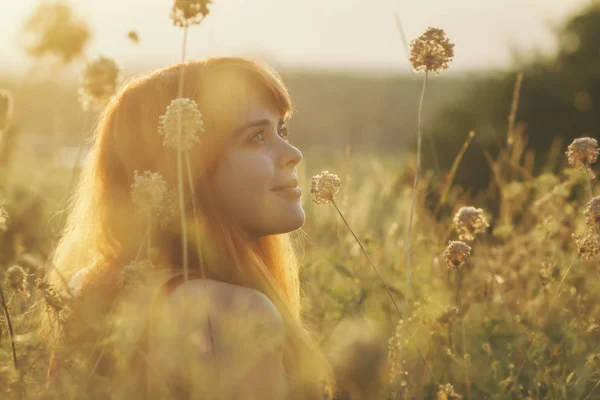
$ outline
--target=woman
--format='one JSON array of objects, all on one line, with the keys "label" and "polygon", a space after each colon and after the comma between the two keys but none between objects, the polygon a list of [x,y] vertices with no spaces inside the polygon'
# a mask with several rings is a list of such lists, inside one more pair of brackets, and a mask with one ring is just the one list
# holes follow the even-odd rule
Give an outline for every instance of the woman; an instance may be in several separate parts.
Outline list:
[{"label": "woman", "polygon": [[[278,75],[269,68],[241,58],[212,58],[169,67],[129,81],[103,112],[64,231],[55,252],[53,282],[69,281],[74,300],[62,331],[64,342],[84,354],[95,375],[110,377],[110,396],[132,398],[132,393],[157,398],[298,399],[323,399],[323,383],[331,384],[331,370],[301,319],[298,265],[290,243],[289,233],[302,227],[305,218],[295,170],[303,155],[288,141],[287,124],[292,113],[292,102]],[[190,273],[184,277],[182,250],[183,230],[178,207],[169,215],[166,203],[157,214],[138,215],[130,191],[142,171],[160,175],[170,189],[177,205],[178,172],[177,151],[163,146],[164,137],[158,134],[158,120],[177,96],[183,72],[183,97],[195,101],[203,119],[200,142],[189,150],[183,182]],[[141,284],[124,285],[124,266],[150,266]]]}]

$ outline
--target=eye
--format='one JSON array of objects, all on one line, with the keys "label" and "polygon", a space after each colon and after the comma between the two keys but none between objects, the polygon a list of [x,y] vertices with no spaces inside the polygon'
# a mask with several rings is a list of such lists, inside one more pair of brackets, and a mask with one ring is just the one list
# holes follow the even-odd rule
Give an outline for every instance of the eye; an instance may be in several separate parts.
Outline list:
[{"label": "eye", "polygon": [[282,126],[279,130],[279,135],[287,142],[289,142],[289,136],[288,138],[289,132],[288,127],[286,126]]},{"label": "eye", "polygon": [[261,129],[251,136],[250,141],[250,142],[255,143],[263,143],[265,142],[264,133]]}]

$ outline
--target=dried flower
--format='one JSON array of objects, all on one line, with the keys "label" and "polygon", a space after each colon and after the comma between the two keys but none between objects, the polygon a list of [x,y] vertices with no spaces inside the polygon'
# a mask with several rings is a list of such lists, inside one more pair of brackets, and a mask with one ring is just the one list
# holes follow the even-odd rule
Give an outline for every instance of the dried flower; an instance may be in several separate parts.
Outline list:
[{"label": "dried flower", "polygon": [[311,192],[314,196],[313,201],[317,204],[327,204],[332,202],[341,185],[341,181],[337,175],[324,170],[319,174],[312,177],[311,184]]},{"label": "dried flower", "polygon": [[30,42],[26,50],[28,54],[34,57],[42,57],[46,55],[51,55],[59,58],[63,64],[67,64],[84,54],[85,48],[92,36],[87,23],[73,13],[69,5],[61,1],[56,2],[42,2],[24,24],[23,29]]},{"label": "dried flower", "polygon": [[144,275],[149,271],[155,268],[151,261],[145,260],[143,261],[133,261],[129,264],[125,266],[121,272],[121,276],[119,282],[119,286],[122,290],[126,290],[144,281]]},{"label": "dried flower", "polygon": [[569,165],[575,168],[589,168],[590,165],[596,162],[599,154],[598,145],[596,139],[586,137],[575,139],[568,147],[566,154],[568,158]]},{"label": "dried flower", "polygon": [[191,25],[198,24],[209,14],[210,10],[208,9],[208,5],[211,4],[211,0],[175,0],[171,13],[171,18],[175,26],[182,27],[187,27]]},{"label": "dried flower", "polygon": [[469,257],[471,253],[471,247],[463,242],[459,241],[450,241],[446,249],[443,253],[448,269],[458,269],[463,266],[465,262],[467,262]]},{"label": "dried flower", "polygon": [[66,306],[70,303],[71,297],[65,292],[57,288],[52,284],[45,282],[41,279],[38,278],[35,282],[36,288],[41,291],[45,301],[48,309],[52,310],[58,314]]},{"label": "dried flower", "polygon": [[454,55],[453,44],[449,41],[443,29],[429,27],[423,35],[412,41],[410,45],[411,49],[410,52],[411,54],[410,61],[415,71],[432,71],[437,73],[442,70],[448,69],[448,65]]},{"label": "dried flower", "polygon": [[459,240],[466,240],[470,241],[474,240],[476,234],[484,232],[489,225],[484,215],[482,209],[478,209],[471,206],[467,206],[465,207],[461,207],[455,215],[453,221],[456,230],[459,235]]},{"label": "dried flower", "polygon": [[87,63],[84,69],[81,85],[78,92],[82,106],[86,111],[91,108],[98,110],[105,106],[115,94],[117,88],[119,72],[119,68],[116,62],[106,57],[101,56]]},{"label": "dried flower", "polygon": [[[166,113],[159,118],[159,135],[164,136],[163,145],[168,148],[172,148],[178,150],[188,150],[196,143],[200,143],[199,131],[204,131],[203,126],[202,114],[199,110],[195,101],[185,98],[177,98],[171,102],[167,109]],[[179,125],[179,118],[181,115],[181,128]]]},{"label": "dried flower", "polygon": [[165,194],[164,199],[162,203],[162,207],[158,210],[157,219],[161,228],[167,227],[178,215],[179,205],[177,193],[173,188],[168,188]]},{"label": "dried flower", "polygon": [[149,171],[145,171],[142,175],[139,175],[137,170],[135,170],[134,182],[131,186],[131,192],[132,202],[136,205],[137,209],[136,211],[139,216],[146,217],[149,215],[157,213],[161,209],[164,197],[167,190],[167,183],[160,174]]},{"label": "dried flower", "polygon": [[600,250],[600,238],[595,233],[591,227],[586,234],[582,236],[582,235],[573,234],[576,242],[577,249],[583,260],[591,260],[596,259]]},{"label": "dried flower", "polygon": [[586,224],[591,228],[597,228],[599,224],[600,220],[600,196],[596,196],[589,201],[587,205],[587,209],[585,210],[584,214],[586,218]]},{"label": "dried flower", "polygon": [[27,291],[27,274],[25,270],[21,266],[17,265],[13,265],[6,271],[4,284],[9,287],[29,297],[29,293]]},{"label": "dried flower", "polygon": [[13,96],[9,91],[5,90],[0,90],[0,132],[5,131],[8,127],[11,118],[12,112]]},{"label": "dried flower", "polygon": [[449,384],[440,385],[437,394],[437,400],[462,399],[462,395],[456,393],[452,385],[448,383]]}]

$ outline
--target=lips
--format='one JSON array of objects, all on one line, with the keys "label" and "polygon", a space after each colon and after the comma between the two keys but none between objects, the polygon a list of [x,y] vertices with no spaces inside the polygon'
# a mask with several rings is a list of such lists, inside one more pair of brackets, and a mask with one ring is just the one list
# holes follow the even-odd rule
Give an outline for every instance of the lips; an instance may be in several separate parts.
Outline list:
[{"label": "lips", "polygon": [[294,189],[298,188],[298,182],[297,180],[294,180],[287,182],[272,189],[274,191],[279,191],[289,189]]}]

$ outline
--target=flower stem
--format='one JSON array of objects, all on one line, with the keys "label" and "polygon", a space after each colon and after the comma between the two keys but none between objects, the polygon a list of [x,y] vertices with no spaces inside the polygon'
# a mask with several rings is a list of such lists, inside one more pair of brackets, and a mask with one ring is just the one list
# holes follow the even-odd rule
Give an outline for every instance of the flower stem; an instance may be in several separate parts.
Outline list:
[{"label": "flower stem", "polygon": [[416,192],[421,165],[421,144],[422,140],[421,123],[424,99],[428,78],[428,71],[426,71],[425,79],[423,85],[420,100],[418,114],[417,139],[417,158],[411,205],[407,235],[406,240],[406,295],[407,299],[410,299],[411,289],[410,282],[411,278],[410,259],[410,243],[412,228],[412,223],[414,211],[414,207],[416,202]]},{"label": "flower stem", "polygon": [[590,200],[594,199],[593,198],[593,194],[591,182],[590,172],[590,168],[587,162],[584,168],[586,173],[588,192]]},{"label": "flower stem", "polygon": [[556,298],[564,282],[572,267],[578,259],[580,255],[580,253],[578,253],[571,263],[560,282],[558,286],[552,299],[552,301]]},{"label": "flower stem", "polygon": [[[177,166],[178,184],[179,204],[182,235],[182,251],[184,275],[184,281],[188,281],[189,273],[188,247],[187,238],[187,225],[185,215],[185,207],[183,185],[183,176],[182,153],[182,149],[177,149]],[[178,98],[183,98],[185,60],[186,56],[187,38],[188,28],[186,25],[183,29],[182,54],[179,84],[178,91]],[[182,114],[180,109],[178,112],[178,134],[182,136]]]},{"label": "flower stem", "polygon": [[11,319],[10,315],[5,299],[4,293],[1,284],[0,286],[0,301],[6,317],[9,330],[9,336],[10,334],[12,352],[13,362],[16,370],[19,370],[15,344],[14,337],[14,333]]},{"label": "flower stem", "polygon": [[[362,251],[367,258],[383,284],[397,312],[400,317],[403,316],[388,286],[376,267],[360,240],[354,232],[343,215],[341,211],[333,199],[332,200],[333,204],[346,226],[349,230],[359,245]],[[411,337],[417,351],[422,359],[428,370],[431,375],[438,385],[439,387],[439,383],[434,375],[432,370],[426,360],[423,354],[415,343],[413,335],[407,327],[407,331]]]},{"label": "flower stem", "polygon": [[463,277],[460,270],[457,267],[456,272],[456,304],[458,311],[458,317],[460,318],[462,334],[463,360],[465,385],[467,389],[467,399],[470,400],[471,398],[471,394],[470,381],[469,377],[467,356],[466,345],[466,337],[464,321],[464,316],[462,310],[462,301],[461,297],[462,279]]}]

